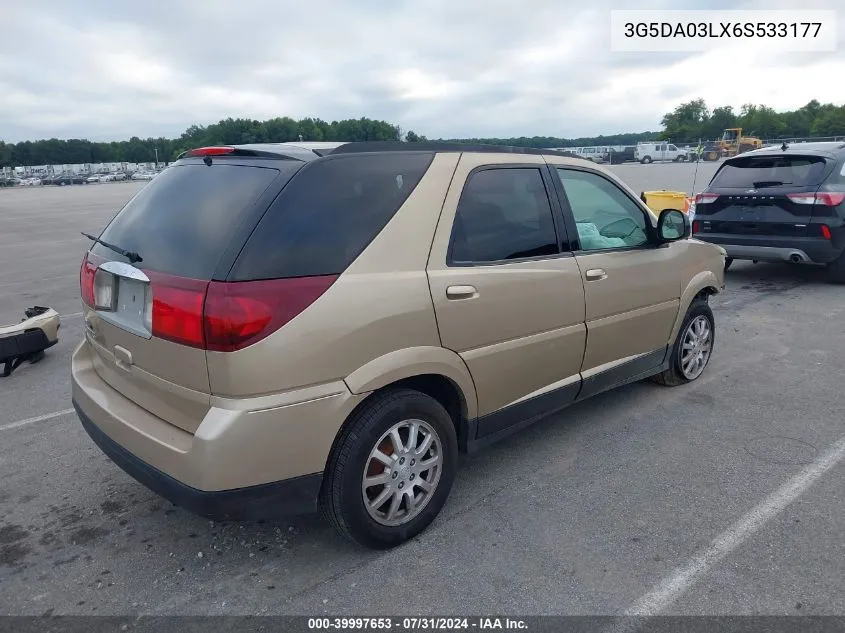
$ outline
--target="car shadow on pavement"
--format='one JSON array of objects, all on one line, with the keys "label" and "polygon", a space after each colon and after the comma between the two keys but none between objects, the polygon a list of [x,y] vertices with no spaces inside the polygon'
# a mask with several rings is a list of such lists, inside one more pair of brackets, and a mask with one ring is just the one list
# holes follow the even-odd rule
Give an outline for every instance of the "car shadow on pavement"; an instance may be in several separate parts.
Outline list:
[{"label": "car shadow on pavement", "polygon": [[750,261],[735,261],[729,270],[725,272],[726,289],[730,291],[737,288],[743,290],[756,289],[761,286],[778,285],[784,286],[798,284],[829,284],[826,277],[826,269],[822,266],[769,263],[761,262],[756,264]]}]

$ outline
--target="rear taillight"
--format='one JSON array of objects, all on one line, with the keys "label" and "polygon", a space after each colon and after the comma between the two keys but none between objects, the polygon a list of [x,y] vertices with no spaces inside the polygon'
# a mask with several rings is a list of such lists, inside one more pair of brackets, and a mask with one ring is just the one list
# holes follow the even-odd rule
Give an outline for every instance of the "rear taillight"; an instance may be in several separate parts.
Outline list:
[{"label": "rear taillight", "polygon": [[826,206],[837,206],[845,200],[845,192],[819,192],[815,193],[795,193],[787,194],[787,198],[793,202],[799,204],[813,204],[817,203]]},{"label": "rear taillight", "polygon": [[205,345],[208,350],[227,352],[242,349],[264,338],[280,328],[298,315],[320,297],[337,279],[337,275],[258,281],[236,282],[210,282],[205,304]]},{"label": "rear taillight", "polygon": [[826,206],[837,206],[841,204],[845,201],[845,192],[822,192],[816,194],[816,201]]},{"label": "rear taillight", "polygon": [[691,232],[692,234],[696,234],[700,232],[701,224],[700,226],[700,221],[696,220],[694,222],[693,220]]},{"label": "rear taillight", "polygon": [[812,193],[791,193],[787,194],[787,198],[791,201],[797,204],[807,204],[811,205],[815,203],[816,199],[816,194]]},{"label": "rear taillight", "polygon": [[85,305],[93,308],[95,304],[94,289],[94,280],[96,272],[96,267],[90,262],[87,253],[82,261],[80,272],[80,288],[82,299]]},{"label": "rear taillight", "polygon": [[832,237],[830,229],[827,225],[823,224],[821,226],[821,231],[822,235],[825,240],[830,240],[833,238]]},{"label": "rear taillight", "polygon": [[695,205],[708,204],[714,202],[719,198],[718,194],[706,193],[700,193],[695,196]]},{"label": "rear taillight", "polygon": [[320,297],[337,279],[337,275],[247,282],[212,282],[176,277],[145,270],[151,281],[152,303],[151,331],[153,336],[196,348],[225,352],[235,351],[256,343],[280,328],[299,314]]},{"label": "rear taillight", "polygon": [[209,282],[200,280],[177,277],[149,271],[145,271],[151,281],[152,300],[151,331],[153,336],[193,347],[204,348],[205,344],[203,321],[203,307]]}]

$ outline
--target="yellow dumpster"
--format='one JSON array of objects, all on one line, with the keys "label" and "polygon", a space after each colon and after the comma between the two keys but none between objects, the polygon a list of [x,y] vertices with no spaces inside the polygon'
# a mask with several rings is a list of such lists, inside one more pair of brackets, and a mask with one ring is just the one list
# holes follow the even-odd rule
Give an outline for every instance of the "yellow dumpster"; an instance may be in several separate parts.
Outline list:
[{"label": "yellow dumpster", "polygon": [[675,209],[687,213],[690,205],[690,201],[685,192],[659,190],[661,191],[649,191],[641,193],[641,200],[658,216],[664,209]]}]

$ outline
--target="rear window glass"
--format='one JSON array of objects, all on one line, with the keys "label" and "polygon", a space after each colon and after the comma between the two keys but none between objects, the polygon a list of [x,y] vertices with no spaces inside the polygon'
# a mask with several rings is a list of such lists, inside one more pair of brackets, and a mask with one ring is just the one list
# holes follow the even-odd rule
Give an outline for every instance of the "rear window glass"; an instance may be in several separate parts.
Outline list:
[{"label": "rear window glass", "polygon": [[350,154],[310,163],[284,188],[257,226],[232,271],[230,279],[239,281],[339,274],[363,251],[399,209],[425,173],[433,157],[431,152],[406,153]]},{"label": "rear window glass", "polygon": [[809,186],[820,184],[825,173],[825,160],[820,157],[792,156],[774,156],[770,157],[749,157],[726,163],[714,177],[710,187],[739,188],[751,188],[780,186],[784,185]]},{"label": "rear window glass", "polygon": [[[226,165],[218,161],[211,165],[185,165],[173,166],[163,171],[137,194],[118,214],[100,238],[127,251],[135,251],[143,258],[138,267],[168,274],[199,279],[210,279],[244,212],[264,191],[279,174],[279,169]],[[96,243],[91,252],[109,259],[121,258],[116,253]],[[288,174],[303,163],[291,161]]]}]

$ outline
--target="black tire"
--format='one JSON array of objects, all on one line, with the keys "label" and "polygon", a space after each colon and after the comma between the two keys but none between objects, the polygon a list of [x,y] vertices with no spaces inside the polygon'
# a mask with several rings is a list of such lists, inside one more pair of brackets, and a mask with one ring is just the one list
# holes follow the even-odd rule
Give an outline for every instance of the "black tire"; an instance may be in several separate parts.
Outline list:
[{"label": "black tire", "polygon": [[727,271],[731,266],[734,260],[730,257],[726,257],[724,265],[724,270]]},{"label": "black tire", "polygon": [[643,164],[648,164],[652,163],[652,159],[650,156],[646,156],[642,158],[640,162]]},{"label": "black tire", "polygon": [[[432,398],[415,390],[398,388],[375,394],[349,418],[335,443],[329,456],[319,499],[319,506],[322,516],[347,538],[369,548],[386,549],[399,545],[420,533],[433,521],[444,505],[451,489],[457,468],[458,448],[455,426],[451,417],[441,404]],[[423,509],[406,523],[396,526],[383,525],[372,518],[364,505],[362,478],[372,450],[381,437],[396,423],[407,419],[419,419],[429,424],[436,431],[442,450],[442,469],[439,480],[429,500]]]},{"label": "black tire", "polygon": [[827,278],[830,283],[841,284],[845,284],[845,253],[841,253],[837,259],[827,265],[826,270],[827,274]]},{"label": "black tire", "polygon": [[[653,381],[665,386],[673,387],[691,382],[702,375],[709,361],[715,346],[715,322],[711,308],[705,300],[697,299],[690,306],[679,330],[676,340],[671,349],[670,363],[668,369],[652,377]],[[711,344],[709,356],[701,373],[693,378],[687,378],[681,368],[681,361],[682,341],[691,322],[698,316],[703,316],[709,321],[711,334]]]}]

